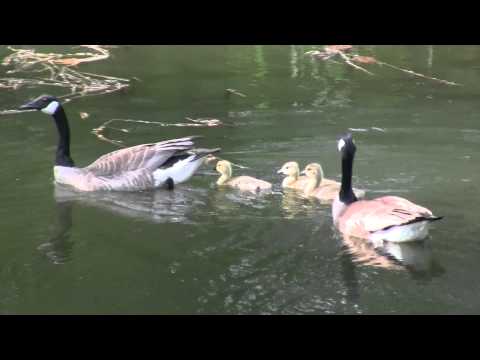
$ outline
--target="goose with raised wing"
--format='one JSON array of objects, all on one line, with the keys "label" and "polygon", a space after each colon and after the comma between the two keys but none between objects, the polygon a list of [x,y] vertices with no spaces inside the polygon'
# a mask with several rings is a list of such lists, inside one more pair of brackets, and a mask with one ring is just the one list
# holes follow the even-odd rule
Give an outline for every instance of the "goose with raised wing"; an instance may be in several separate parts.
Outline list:
[{"label": "goose with raised wing", "polygon": [[54,174],[55,182],[71,186],[80,191],[138,191],[152,189],[167,186],[170,190],[177,184],[182,183],[190,179],[202,164],[208,155],[218,152],[221,149],[195,149],[193,140],[198,136],[192,136],[153,143],[139,145],[118,150],[104,155],[89,165],[82,168],[76,167],[70,153],[70,132],[68,120],[64,108],[56,97],[48,95],[43,95],[19,107],[23,110],[31,109],[40,111],[53,117],[58,133],[59,138],[55,157]]},{"label": "goose with raised wing", "polygon": [[338,149],[342,155],[342,177],[341,188],[332,205],[332,214],[335,225],[343,234],[373,241],[405,242],[422,240],[428,235],[429,225],[434,221],[442,219],[442,217],[434,216],[430,210],[401,197],[393,196],[385,196],[370,200],[358,200],[352,189],[352,176],[353,164],[356,148],[351,134],[347,134],[338,141]]}]

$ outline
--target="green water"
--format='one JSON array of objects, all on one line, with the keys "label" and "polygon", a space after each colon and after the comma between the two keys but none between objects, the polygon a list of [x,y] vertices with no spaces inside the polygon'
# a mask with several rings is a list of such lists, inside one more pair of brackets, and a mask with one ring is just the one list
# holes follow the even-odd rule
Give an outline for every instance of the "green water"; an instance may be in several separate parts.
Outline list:
[{"label": "green water", "polygon": [[[480,313],[479,211],[480,101],[480,46],[356,46],[356,52],[427,75],[460,83],[461,87],[450,86],[370,64],[374,77],[340,63],[313,61],[303,54],[310,46],[122,46],[113,49],[110,59],[79,65],[78,70],[126,78],[138,78],[127,91],[76,99],[65,105],[72,129],[72,155],[77,165],[83,166],[117,147],[97,139],[90,131],[109,119],[117,118],[186,124],[185,118],[219,118],[226,126],[203,128],[139,125],[128,134],[112,131],[107,133],[132,145],[193,134],[204,135],[201,146],[223,148],[222,156],[249,169],[234,169],[235,173],[254,176],[274,183],[275,193],[259,197],[216,188],[213,165],[172,192],[160,191],[137,194],[115,194],[81,196],[54,186],[52,168],[57,134],[50,118],[38,112],[0,116],[1,187],[0,228],[0,313],[7,314],[131,314],[449,314]],[[426,243],[373,251],[386,266],[373,266],[356,251],[334,231],[329,207],[281,192],[278,168],[286,161],[321,162],[327,177],[339,180],[340,170],[336,139],[351,127],[358,147],[354,170],[354,185],[368,190],[368,198],[390,194],[406,197],[446,217],[432,228]],[[43,86],[0,90],[0,110],[12,109],[32,97],[43,93],[64,94],[65,89]],[[44,51],[72,52],[69,47],[32,47]],[[234,88],[248,96],[225,96],[226,88]],[[6,66],[0,66],[0,77],[11,76]],[[11,52],[2,45],[1,58]],[[79,112],[88,112],[89,118],[80,119]],[[402,252],[403,261],[393,258]]]}]

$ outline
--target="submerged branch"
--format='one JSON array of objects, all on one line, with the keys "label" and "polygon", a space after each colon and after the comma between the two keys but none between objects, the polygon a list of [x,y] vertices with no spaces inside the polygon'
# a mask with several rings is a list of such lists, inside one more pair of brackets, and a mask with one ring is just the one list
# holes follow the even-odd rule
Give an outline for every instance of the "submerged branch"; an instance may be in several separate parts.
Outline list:
[{"label": "submerged branch", "polygon": [[69,90],[69,94],[60,96],[58,98],[68,98],[68,100],[84,96],[106,94],[124,89],[130,86],[130,80],[128,79],[79,71],[72,68],[82,63],[104,60],[110,57],[110,52],[106,46],[96,45],[79,45],[92,51],[88,52],[80,52],[72,54],[50,53],[42,53],[32,49],[17,49],[10,46],[8,48],[12,53],[4,58],[1,64],[4,66],[13,66],[6,74],[21,73],[42,74],[49,73],[45,76],[25,78],[16,77],[8,78],[0,78],[0,88],[16,90],[24,86],[49,86],[62,87]]},{"label": "submerged branch", "polygon": [[387,63],[378,61],[377,63],[380,65],[383,65],[394,69],[403,72],[407,73],[411,75],[435,81],[446,84],[446,85],[459,86],[464,86],[461,84],[457,83],[437,78],[424,75],[420,73],[415,72],[411,70],[401,68]]},{"label": "submerged branch", "polygon": [[360,70],[372,76],[375,75],[364,68],[357,65],[350,61],[350,58],[345,54],[341,51],[338,51],[338,53],[347,64],[357,69],[358,70]]},{"label": "submerged branch", "polygon": [[433,77],[428,76],[411,70],[398,67],[378,60],[369,56],[361,56],[357,54],[346,54],[346,52],[351,52],[352,46],[350,45],[329,45],[324,48],[324,51],[314,50],[306,52],[305,54],[324,61],[329,61],[336,62],[332,59],[338,55],[346,64],[370,75],[374,75],[374,74],[362,67],[354,63],[369,64],[376,64],[382,66],[386,66],[399,71],[415,76],[453,86],[462,86],[462,84]]}]

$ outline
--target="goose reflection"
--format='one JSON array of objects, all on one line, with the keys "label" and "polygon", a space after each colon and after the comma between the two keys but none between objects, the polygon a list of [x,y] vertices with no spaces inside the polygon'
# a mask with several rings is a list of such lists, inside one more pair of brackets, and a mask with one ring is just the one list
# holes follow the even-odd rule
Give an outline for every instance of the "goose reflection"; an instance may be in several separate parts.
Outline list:
[{"label": "goose reflection", "polygon": [[305,216],[319,219],[323,222],[327,223],[327,221],[323,221],[328,217],[328,208],[322,205],[322,203],[315,198],[308,197],[304,196],[299,190],[284,188],[286,189],[282,189],[281,209],[283,218],[288,219],[294,219],[301,216]]},{"label": "goose reflection", "polygon": [[49,240],[38,247],[38,250],[42,253],[54,264],[61,264],[65,263],[71,259],[74,243],[70,240],[72,224],[72,202],[68,201],[56,200],[55,208],[57,220],[55,226],[55,230],[53,235]]},{"label": "goose reflection", "polygon": [[428,241],[400,243],[384,242],[375,244],[364,240],[352,237],[344,236],[342,250],[339,255],[342,278],[345,290],[345,302],[357,307],[360,299],[361,288],[357,274],[358,266],[369,266],[391,270],[407,272],[413,279],[423,282],[428,282],[434,278],[445,274],[445,269],[433,258],[431,249]]},{"label": "goose reflection", "polygon": [[200,208],[206,205],[205,198],[208,190],[199,188],[178,188],[173,191],[160,190],[140,192],[108,192],[91,194],[78,192],[70,188],[60,185],[56,185],[54,194],[56,202],[67,201],[79,203],[83,205],[100,208],[119,215],[137,219],[142,219],[150,222],[159,223],[171,222],[192,223],[192,216],[196,209]]},{"label": "goose reflection", "polygon": [[376,242],[376,243],[350,236],[344,235],[343,238],[344,250],[350,254],[353,262],[361,265],[370,266],[392,270],[407,270],[413,277],[422,278],[429,278],[439,276],[446,271],[433,259],[432,252],[429,241],[419,242],[394,243],[386,241]]},{"label": "goose reflection", "polygon": [[157,223],[177,222],[193,224],[196,209],[200,214],[205,205],[205,200],[208,190],[200,189],[177,188],[173,191],[156,190],[158,191],[127,193],[128,192],[83,193],[57,183],[54,190],[56,221],[54,233],[49,240],[39,246],[38,250],[42,253],[54,264],[62,264],[68,262],[72,257],[74,242],[70,239],[73,225],[72,212],[75,203],[102,209],[121,216]]}]

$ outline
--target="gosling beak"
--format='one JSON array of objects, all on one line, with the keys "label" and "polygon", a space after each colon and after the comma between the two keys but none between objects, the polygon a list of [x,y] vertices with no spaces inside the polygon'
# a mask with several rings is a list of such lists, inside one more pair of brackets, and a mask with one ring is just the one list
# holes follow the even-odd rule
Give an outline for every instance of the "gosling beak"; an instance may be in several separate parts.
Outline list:
[{"label": "gosling beak", "polygon": [[284,174],[283,169],[281,169],[277,171],[277,174]]},{"label": "gosling beak", "polygon": [[303,170],[299,173],[302,175],[306,175],[306,170]]}]

